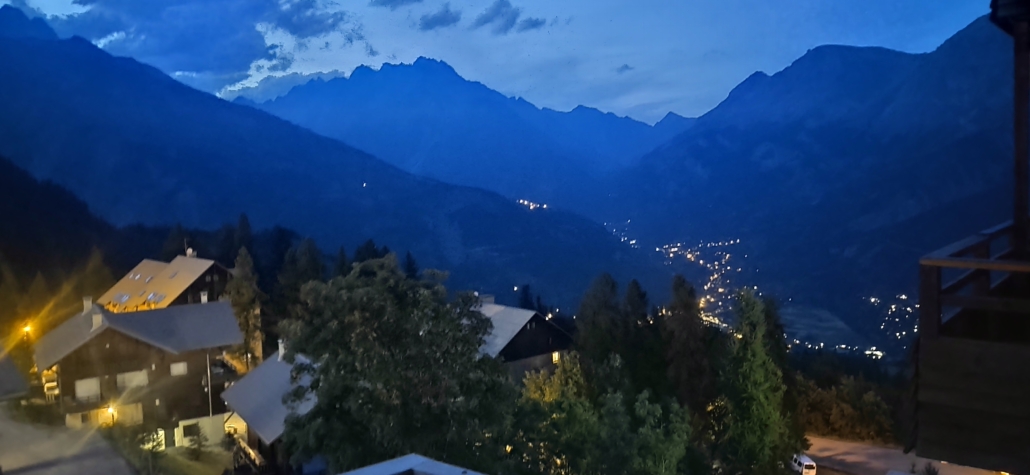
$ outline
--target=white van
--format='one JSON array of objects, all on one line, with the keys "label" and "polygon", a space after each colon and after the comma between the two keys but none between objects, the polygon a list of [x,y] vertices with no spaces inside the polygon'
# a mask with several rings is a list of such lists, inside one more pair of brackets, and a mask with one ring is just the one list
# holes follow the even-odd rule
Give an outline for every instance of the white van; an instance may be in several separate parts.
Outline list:
[{"label": "white van", "polygon": [[798,454],[793,457],[790,465],[792,470],[802,475],[816,475],[817,468],[815,463],[808,457],[802,454]]}]

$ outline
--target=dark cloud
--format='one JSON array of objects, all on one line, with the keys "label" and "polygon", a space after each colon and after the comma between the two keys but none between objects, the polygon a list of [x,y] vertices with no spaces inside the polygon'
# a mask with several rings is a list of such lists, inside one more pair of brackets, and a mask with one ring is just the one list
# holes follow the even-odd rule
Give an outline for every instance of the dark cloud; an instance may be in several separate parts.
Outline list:
[{"label": "dark cloud", "polygon": [[394,10],[402,6],[422,2],[422,0],[370,0],[370,5],[374,6],[383,7],[387,7]]},{"label": "dark cloud", "polygon": [[105,44],[105,49],[116,55],[131,56],[156,66],[167,72],[192,71],[205,78],[205,84],[212,84],[219,78],[232,78],[248,71],[251,63],[262,59],[276,62],[268,69],[281,70],[293,61],[279,48],[266,46],[263,35],[255,28],[258,23],[271,24],[288,32],[302,41],[336,31],[343,31],[349,43],[364,41],[360,26],[347,12],[327,10],[319,0],[75,0],[79,4],[90,8],[84,13],[63,17],[55,17],[48,19],[61,36],[79,35],[94,41],[119,32],[125,34]]},{"label": "dark cloud", "polygon": [[450,3],[444,3],[440,10],[434,13],[422,15],[419,22],[419,29],[425,31],[441,28],[457,24],[461,19],[461,11],[450,10]]},{"label": "dark cloud", "polygon": [[616,73],[621,74],[631,71],[635,68],[627,64],[623,64],[616,69]]},{"label": "dark cloud", "polygon": [[521,9],[513,6],[509,0],[497,0],[483,12],[477,16],[473,24],[473,28],[479,28],[488,25],[493,25],[492,32],[495,34],[505,34],[511,31],[515,26],[521,13]]},{"label": "dark cloud", "polygon": [[547,23],[546,19],[540,18],[525,18],[519,22],[516,31],[521,32],[537,29],[544,27]]}]

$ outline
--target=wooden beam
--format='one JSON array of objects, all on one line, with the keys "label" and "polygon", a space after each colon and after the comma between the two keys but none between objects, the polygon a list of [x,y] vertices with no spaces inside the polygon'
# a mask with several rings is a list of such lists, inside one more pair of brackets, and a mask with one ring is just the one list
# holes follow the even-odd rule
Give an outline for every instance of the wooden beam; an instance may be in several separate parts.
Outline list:
[{"label": "wooden beam", "polygon": [[979,234],[986,237],[991,240],[1011,232],[1011,228],[1013,224],[1013,220],[1008,220],[993,227],[983,230]]},{"label": "wooden beam", "polygon": [[1030,273],[1030,262],[1009,260],[995,260],[974,258],[958,257],[932,257],[928,256],[920,259],[920,265],[925,266],[932,266],[944,268],[969,269],[979,269],[1005,272]]},{"label": "wooden beam", "polygon": [[952,295],[940,295],[939,300],[941,306],[952,306],[964,309],[983,310],[990,310],[1002,312],[1026,313],[1030,319],[1030,299],[1022,299],[972,295]]},{"label": "wooden beam", "polygon": [[925,259],[942,258],[955,257],[960,257],[979,245],[985,242],[989,242],[989,238],[978,234],[963,239],[936,250],[922,258]]},{"label": "wooden beam", "polygon": [[941,303],[940,299],[941,273],[941,267],[921,265],[920,270],[920,316],[919,325],[920,339],[938,337],[941,321]]},{"label": "wooden beam", "polygon": [[941,289],[941,294],[953,294],[957,293],[961,290],[984,271],[973,269],[965,272],[960,276],[943,285]]},{"label": "wooden beam", "polygon": [[1030,207],[1030,160],[1030,23],[1021,20],[1014,25],[1014,153],[1014,200],[1012,237],[1011,246],[1016,253],[1017,258],[1026,258],[1030,222],[1028,218]]}]

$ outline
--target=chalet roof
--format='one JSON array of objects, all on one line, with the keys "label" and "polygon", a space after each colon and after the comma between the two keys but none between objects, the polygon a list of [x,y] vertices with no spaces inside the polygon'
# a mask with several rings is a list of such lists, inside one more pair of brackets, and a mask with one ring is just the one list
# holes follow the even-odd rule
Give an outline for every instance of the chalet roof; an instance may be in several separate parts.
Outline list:
[{"label": "chalet roof", "polygon": [[339,475],[399,475],[412,473],[422,475],[483,475],[483,474],[459,467],[447,464],[416,454],[410,454],[393,459],[347,472]]},{"label": "chalet roof", "polygon": [[[0,401],[19,397],[23,395],[27,394],[29,388],[27,383],[12,360],[8,357],[4,356],[0,356]],[[0,352],[2,352],[3,348],[0,348]]]},{"label": "chalet roof", "polygon": [[[285,428],[285,422],[290,410],[283,401],[284,396],[294,387],[291,381],[292,364],[279,359],[279,352],[276,352],[255,368],[238,380],[221,394],[222,399],[247,423],[248,430],[253,430],[265,444],[272,444],[281,436]],[[313,408],[317,400],[312,397],[296,408],[296,414],[304,415]]]},{"label": "chalet roof", "polygon": [[485,339],[484,343],[480,349],[481,353],[494,357],[498,355],[537,312],[520,308],[504,306],[490,303],[484,303],[479,306],[479,311],[493,322],[493,328],[491,332]]},{"label": "chalet roof", "polygon": [[49,368],[100,333],[109,328],[174,354],[200,349],[225,347],[243,343],[243,338],[229,302],[211,302],[213,303],[184,305],[154,310],[124,313],[112,313],[96,305],[72,317],[44,336],[35,344],[36,365],[41,369]]},{"label": "chalet roof", "polygon": [[169,263],[145,259],[99,298],[96,303],[104,306],[115,305],[121,308],[132,309],[148,306],[155,308],[165,308],[181,294],[215,263],[211,260],[184,256],[178,256]]}]

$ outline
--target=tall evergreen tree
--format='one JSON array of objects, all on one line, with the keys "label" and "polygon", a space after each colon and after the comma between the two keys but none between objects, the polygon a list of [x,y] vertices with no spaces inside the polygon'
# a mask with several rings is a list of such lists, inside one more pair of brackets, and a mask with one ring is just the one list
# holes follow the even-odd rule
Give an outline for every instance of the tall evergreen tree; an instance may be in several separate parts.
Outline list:
[{"label": "tall evergreen tree", "polygon": [[492,325],[476,308],[478,299],[466,293],[448,304],[446,288],[430,279],[414,280],[406,278],[393,256],[361,263],[347,277],[312,284],[304,288],[302,317],[282,324],[287,343],[286,361],[292,362],[299,386],[287,397],[291,405],[313,395],[318,400],[308,414],[289,416],[283,438],[287,448],[299,458],[321,455],[327,458],[333,473],[413,452],[492,473],[490,463],[501,450],[492,434],[502,434],[515,393],[499,360],[481,357],[479,350]]},{"label": "tall evergreen tree", "polygon": [[622,314],[618,299],[617,283],[610,274],[605,273],[597,277],[582,299],[576,320],[577,324],[576,348],[583,357],[589,372],[591,366],[598,366],[608,359],[611,354],[623,354],[624,349],[620,347],[616,335],[621,334],[624,329],[622,322]]},{"label": "tall evergreen tree", "polygon": [[798,453],[808,449],[809,445],[805,435],[805,429],[800,412],[800,390],[797,373],[789,366],[789,347],[786,340],[786,334],[779,315],[779,307],[776,301],[766,297],[763,301],[763,314],[766,327],[765,341],[770,357],[782,375],[782,379],[785,390],[781,412],[787,423],[788,431],[787,445],[792,452]]},{"label": "tall evergreen tree", "polygon": [[376,245],[373,239],[368,239],[356,249],[353,260],[354,265],[370,260],[386,256],[384,255],[380,255],[380,251]]},{"label": "tall evergreen tree", "polygon": [[340,245],[335,261],[333,271],[333,276],[341,277],[349,274],[351,270],[351,264],[348,258],[348,256],[344,247]]},{"label": "tall evergreen tree", "polygon": [[264,337],[261,322],[261,304],[265,297],[258,287],[257,277],[253,267],[253,262],[247,249],[243,246],[235,259],[234,278],[230,280],[226,287],[225,294],[231,303],[241,331],[244,337],[241,354],[249,369],[258,363],[264,358],[262,348]]},{"label": "tall evergreen tree", "polygon": [[664,334],[668,377],[678,400],[699,418],[704,416],[710,403],[716,396],[716,375],[706,328],[700,316],[700,310],[695,289],[681,275],[675,275],[672,284],[672,300],[666,309],[661,329]]},{"label": "tall evergreen tree", "polygon": [[218,262],[227,265],[235,260],[238,254],[239,249],[236,245],[236,230],[231,224],[224,224],[216,234],[216,254],[212,257]]},{"label": "tall evergreen tree", "polygon": [[730,474],[775,473],[779,470],[778,463],[788,460],[791,452],[787,424],[781,412],[784,389],[781,372],[769,354],[766,339],[767,333],[764,304],[749,292],[745,291],[738,296],[736,313],[738,318],[736,333],[737,339],[733,344],[729,367],[725,377],[725,388],[730,414],[723,443],[720,449],[720,457]]},{"label": "tall evergreen tree", "polygon": [[404,265],[403,263],[405,275],[410,279],[418,279],[420,272],[417,262],[410,251],[408,251],[405,256]]},{"label": "tall evergreen tree", "polygon": [[324,260],[321,252],[317,245],[313,239],[307,238],[302,241],[298,247],[296,255],[297,259],[297,277],[300,285],[306,284],[307,282],[324,280],[326,272]]},{"label": "tall evergreen tree", "polygon": [[235,229],[235,236],[234,251],[238,252],[238,250],[242,248],[253,249],[253,234],[249,219],[245,213],[241,213],[238,219],[237,225]]},{"label": "tall evergreen tree", "polygon": [[625,323],[622,347],[626,348],[623,358],[636,393],[647,391],[660,398],[671,396],[666,371],[665,351],[660,328],[661,322],[648,313],[650,307],[647,294],[638,281],[634,279],[628,284],[622,305],[623,319]]},{"label": "tall evergreen tree", "polygon": [[187,248],[192,244],[192,240],[187,232],[181,224],[176,223],[172,228],[162,247],[159,259],[165,261],[170,261],[180,255],[184,255]]},{"label": "tall evergreen tree", "polygon": [[531,290],[530,285],[526,284],[526,285],[519,286],[519,292],[518,307],[524,309],[531,310],[535,310],[535,304],[532,291]]}]

